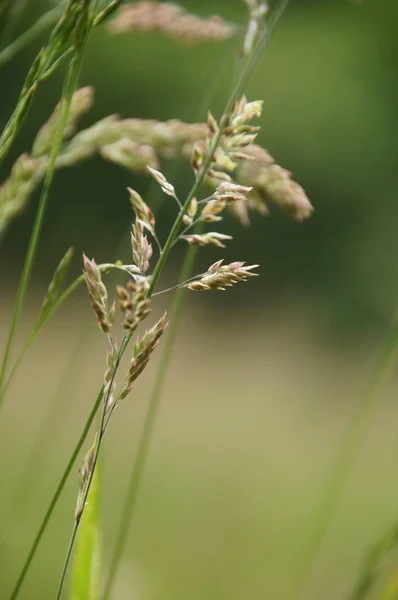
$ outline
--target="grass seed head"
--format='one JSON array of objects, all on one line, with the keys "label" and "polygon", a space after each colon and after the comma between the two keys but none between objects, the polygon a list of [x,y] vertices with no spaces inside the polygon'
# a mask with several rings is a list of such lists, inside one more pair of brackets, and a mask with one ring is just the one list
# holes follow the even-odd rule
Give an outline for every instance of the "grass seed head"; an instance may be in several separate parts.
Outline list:
[{"label": "grass seed head", "polygon": [[156,2],[152,0],[143,0],[136,3],[123,6],[118,15],[111,23],[109,28],[112,33],[141,32],[139,33],[161,32],[184,44],[192,44],[210,41],[221,41],[234,35],[237,29],[234,25],[217,16],[213,16],[209,18],[202,18],[186,12],[180,7],[174,4]]},{"label": "grass seed head", "polygon": [[150,308],[150,299],[146,297],[150,283],[148,278],[143,277],[136,281],[129,281],[127,285],[127,289],[121,286],[117,286],[118,305],[120,309],[124,314],[123,328],[127,331],[131,333],[135,331],[142,320],[146,318],[151,311]]},{"label": "grass seed head", "polygon": [[139,144],[128,138],[122,138],[112,143],[103,145],[100,148],[101,156],[106,160],[135,172],[142,173],[146,171],[148,165],[152,168],[158,168],[159,162],[155,149],[150,144]]},{"label": "grass seed head", "polygon": [[135,223],[133,224],[131,237],[133,258],[134,261],[141,274],[145,274],[150,265],[150,260],[153,252],[152,245],[148,241],[147,237],[143,233],[143,226],[140,220],[136,219]]},{"label": "grass seed head", "polygon": [[221,290],[225,290],[226,287],[230,287],[241,281],[246,281],[247,279],[258,275],[257,273],[253,273],[252,270],[258,267],[258,265],[253,265],[245,266],[245,262],[234,262],[227,265],[223,265],[223,260],[220,260],[209,267],[208,271],[195,281],[191,283],[187,286],[189,290],[196,291]]},{"label": "grass seed head", "polygon": [[182,236],[182,239],[185,239],[188,243],[188,244],[193,246],[195,245],[203,247],[204,246],[213,246],[221,248],[225,248],[226,247],[223,242],[224,241],[233,239],[232,236],[216,232],[209,232],[205,234],[194,234]]},{"label": "grass seed head", "polygon": [[121,400],[125,398],[131,390],[135,381],[146,367],[151,357],[153,352],[158,344],[160,339],[167,327],[167,314],[165,313],[157,323],[150,329],[146,331],[142,338],[137,338],[134,348],[133,358],[130,364],[125,383],[119,395],[118,399]]},{"label": "grass seed head", "polygon": [[146,228],[153,234],[155,230],[155,219],[154,215],[152,211],[142,198],[134,189],[128,188],[128,191],[130,195],[130,200],[137,219],[139,219],[144,227]]},{"label": "grass seed head", "polygon": [[114,315],[114,309],[108,310],[108,296],[106,287],[103,283],[100,271],[94,260],[95,259],[89,260],[85,254],[83,254],[83,259],[84,267],[83,271],[87,287],[90,297],[93,309],[97,319],[98,324],[104,333],[109,334],[111,330],[112,320],[112,312]]},{"label": "grass seed head", "polygon": [[160,172],[148,166],[147,168],[150,173],[157,182],[161,187],[162,191],[166,194],[170,196],[175,197],[175,190],[173,185],[168,182],[164,175]]}]

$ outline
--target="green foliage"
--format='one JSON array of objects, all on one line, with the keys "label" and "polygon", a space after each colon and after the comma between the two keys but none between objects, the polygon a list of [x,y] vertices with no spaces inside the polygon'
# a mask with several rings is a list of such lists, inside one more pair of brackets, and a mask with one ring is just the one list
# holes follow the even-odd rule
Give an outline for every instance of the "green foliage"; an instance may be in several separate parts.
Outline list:
[{"label": "green foliage", "polygon": [[101,534],[100,511],[100,500],[101,474],[100,461],[98,461],[93,477],[89,493],[87,498],[86,507],[81,520],[74,552],[72,578],[72,584],[70,596],[71,600],[98,600],[99,594],[100,556]]}]

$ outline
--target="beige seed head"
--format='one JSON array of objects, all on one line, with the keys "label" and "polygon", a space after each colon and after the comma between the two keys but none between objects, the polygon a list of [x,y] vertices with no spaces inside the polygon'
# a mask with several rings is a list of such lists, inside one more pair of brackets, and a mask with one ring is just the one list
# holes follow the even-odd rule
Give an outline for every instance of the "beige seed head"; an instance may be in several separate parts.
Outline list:
[{"label": "beige seed head", "polygon": [[253,265],[245,266],[245,262],[235,262],[227,265],[223,265],[223,260],[220,260],[209,267],[208,271],[195,281],[186,286],[193,291],[207,291],[212,289],[224,291],[226,287],[230,287],[241,281],[245,281],[249,278],[258,275],[257,273],[253,273],[252,270],[258,267],[258,265]]},{"label": "beige seed head", "polygon": [[198,173],[203,163],[203,159],[204,159],[202,151],[196,143],[192,151],[191,162],[191,166],[194,172],[194,173]]},{"label": "beige seed head", "polygon": [[134,383],[147,365],[153,352],[158,344],[160,339],[167,327],[167,314],[165,313],[157,323],[143,335],[141,339],[138,337],[134,347],[134,352],[132,361],[130,364],[125,383],[119,395],[119,401],[125,398],[131,390]]},{"label": "beige seed head", "polygon": [[108,312],[108,296],[106,288],[102,281],[101,274],[94,260],[95,259],[89,260],[85,254],[83,254],[83,259],[84,267],[83,271],[87,287],[90,297],[93,309],[96,316],[99,327],[107,334],[109,334],[111,330],[112,320],[112,309]]},{"label": "beige seed head", "polygon": [[147,229],[153,234],[155,230],[155,219],[154,215],[152,211],[139,194],[134,190],[128,187],[128,191],[130,195],[130,201],[136,216]]},{"label": "beige seed head", "polygon": [[99,150],[102,157],[106,160],[135,172],[142,173],[146,171],[148,165],[152,168],[158,168],[159,162],[155,149],[150,144],[139,144],[128,138],[122,138],[113,143],[102,145]]},{"label": "beige seed head", "polygon": [[232,24],[216,16],[205,19],[186,12],[179,6],[167,3],[161,3],[150,0],[144,0],[139,2],[123,6],[120,10],[117,17],[112,21],[109,28],[112,33],[138,32],[142,33],[155,32],[161,32],[182,43],[191,44],[209,41],[223,40],[233,36],[237,28]]},{"label": "beige seed head", "polygon": [[146,318],[150,312],[150,299],[146,297],[149,287],[149,278],[143,277],[136,281],[129,281],[127,285],[127,289],[120,286],[117,287],[118,303],[119,308],[124,314],[123,328],[127,331],[131,333],[135,331],[142,320]]},{"label": "beige seed head", "polygon": [[137,219],[133,225],[132,230],[131,238],[133,259],[140,273],[143,274],[149,269],[150,261],[153,252],[151,243],[150,245],[147,238],[143,233],[143,225],[141,221]]},{"label": "beige seed head", "polygon": [[172,184],[170,184],[162,173],[148,166],[147,168],[150,173],[157,182],[161,187],[162,191],[166,194],[170,196],[175,197],[175,190]]},{"label": "beige seed head", "polygon": [[218,198],[217,199],[207,202],[203,209],[202,208],[201,216],[205,218],[206,216],[213,215],[218,215],[223,212],[227,204],[226,201]]},{"label": "beige seed head", "polygon": [[206,246],[213,246],[221,248],[225,248],[224,241],[233,239],[232,236],[216,232],[209,232],[205,234],[195,234],[182,236],[182,239],[185,239],[189,245]]}]

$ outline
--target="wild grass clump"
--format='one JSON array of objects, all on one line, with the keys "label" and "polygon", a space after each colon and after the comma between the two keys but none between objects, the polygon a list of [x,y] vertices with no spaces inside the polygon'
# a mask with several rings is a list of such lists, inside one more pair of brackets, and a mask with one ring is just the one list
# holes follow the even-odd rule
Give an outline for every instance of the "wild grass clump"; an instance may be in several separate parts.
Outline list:
[{"label": "wild grass clump", "polygon": [[[19,287],[0,373],[0,403],[4,400],[11,379],[16,375],[22,357],[55,311],[81,283],[85,283],[91,307],[104,339],[104,371],[100,388],[81,433],[64,470],[9,598],[17,599],[62,491],[98,414],[96,433],[81,466],[72,532],[60,578],[56,597],[60,599],[76,544],[72,596],[90,599],[110,597],[134,510],[185,293],[223,291],[258,275],[259,264],[249,265],[242,259],[226,263],[221,252],[233,238],[223,227],[225,212],[230,211],[247,227],[253,214],[268,215],[270,205],[278,206],[299,223],[312,215],[313,208],[302,186],[256,142],[263,108],[262,100],[249,101],[245,94],[247,84],[289,2],[281,0],[271,7],[259,0],[245,0],[248,20],[244,28],[217,16],[199,17],[174,4],[146,0],[121,6],[118,0],[69,0],[52,9],[32,27],[0,52],[0,63],[7,61],[46,25],[56,20],[48,41],[33,61],[12,114],[0,138],[0,163],[8,153],[26,118],[38,86],[64,62],[67,69],[60,101],[35,138],[30,151],[19,156],[0,188],[0,236],[5,234],[25,209],[36,187],[43,186]],[[219,119],[209,110],[196,124],[174,119],[163,122],[110,115],[80,131],[78,121],[93,106],[94,92],[90,86],[78,88],[80,72],[91,30],[106,21],[109,34],[162,33],[182,44],[221,42],[233,36],[241,36],[242,69]],[[145,174],[159,186],[170,209],[177,213],[165,240],[157,232],[157,219],[150,201],[129,186],[125,195],[134,212],[130,229],[131,253],[125,263],[110,260],[102,265],[82,253],[82,273],[62,292],[66,274],[70,267],[73,249],[69,249],[54,272],[34,327],[22,351],[10,369],[12,351],[56,170],[71,168],[97,155],[133,173]],[[103,483],[98,468],[104,440],[115,410],[120,410],[134,393],[136,382],[150,362],[158,345],[164,347],[139,442],[117,535],[116,543],[105,582],[99,582],[98,547],[100,540],[99,497]],[[191,166],[192,184],[189,193],[181,198],[178,178],[169,181],[162,172],[162,163],[181,157]],[[337,484],[318,528],[306,567],[318,550],[345,480],[337,463]],[[396,533],[369,562],[351,598],[362,599],[377,571],[380,558],[396,544]],[[179,280],[169,289],[161,289],[159,281],[171,254],[178,247],[185,257]],[[151,317],[156,295],[175,291],[175,298],[170,311],[159,318]],[[218,254],[205,272],[194,273],[196,251],[208,246]],[[361,443],[351,445],[352,435],[348,435],[349,460],[354,459]],[[125,279],[114,285],[106,277],[114,271]],[[130,356],[124,371],[122,358]]]}]

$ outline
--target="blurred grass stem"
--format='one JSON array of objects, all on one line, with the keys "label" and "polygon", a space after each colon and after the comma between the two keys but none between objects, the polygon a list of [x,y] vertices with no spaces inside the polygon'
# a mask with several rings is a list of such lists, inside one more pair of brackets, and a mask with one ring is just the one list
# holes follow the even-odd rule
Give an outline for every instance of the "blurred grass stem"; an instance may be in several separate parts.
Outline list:
[{"label": "blurred grass stem", "polygon": [[61,15],[64,8],[65,7],[61,4],[41,15],[37,20],[29,29],[24,32],[0,52],[0,69],[9,62],[21,51],[29,44],[42,34],[48,27],[55,24]]},{"label": "blurred grass stem", "polygon": [[20,22],[24,12],[26,10],[29,0],[13,0],[11,7],[9,9],[9,14],[6,19],[5,25],[0,39],[0,45],[5,45],[9,43],[13,36]]}]

